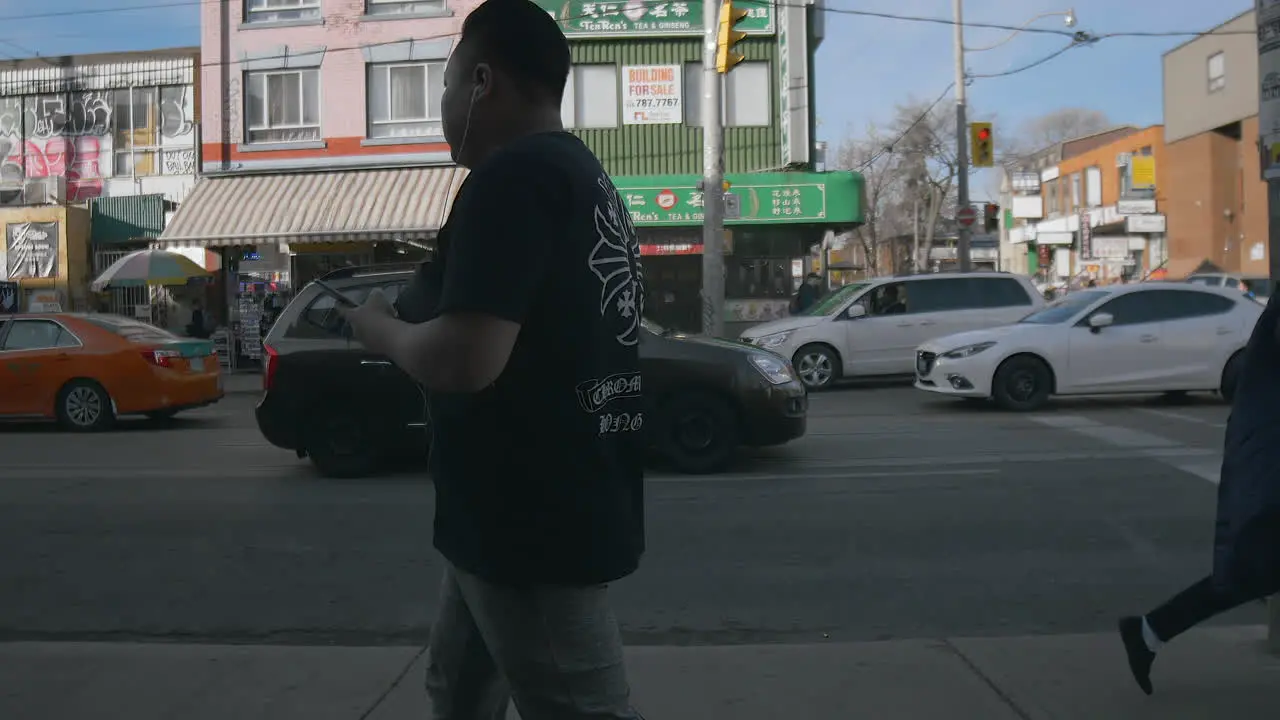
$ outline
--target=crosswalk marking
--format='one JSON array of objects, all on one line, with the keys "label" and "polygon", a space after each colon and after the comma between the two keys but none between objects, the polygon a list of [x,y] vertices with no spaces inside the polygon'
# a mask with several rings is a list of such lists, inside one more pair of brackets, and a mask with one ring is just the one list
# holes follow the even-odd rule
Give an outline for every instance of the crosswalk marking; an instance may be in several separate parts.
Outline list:
[{"label": "crosswalk marking", "polygon": [[1186,446],[1158,435],[1116,425],[1105,424],[1081,416],[1044,414],[1028,416],[1031,420],[1047,427],[1076,433],[1115,447],[1126,449],[1142,457],[1147,457],[1217,485],[1220,480],[1221,454],[1216,452],[1203,451],[1195,455],[1183,456],[1173,455],[1166,451]]}]

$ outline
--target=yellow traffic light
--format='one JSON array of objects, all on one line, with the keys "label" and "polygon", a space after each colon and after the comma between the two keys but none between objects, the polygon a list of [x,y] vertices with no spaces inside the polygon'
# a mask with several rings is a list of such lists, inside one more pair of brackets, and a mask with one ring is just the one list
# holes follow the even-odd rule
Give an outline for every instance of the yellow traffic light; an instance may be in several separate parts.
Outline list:
[{"label": "yellow traffic light", "polygon": [[719,73],[723,74],[727,73],[735,66],[744,60],[744,55],[734,51],[733,47],[743,40],[746,36],[745,32],[733,30],[735,26],[748,16],[749,10],[735,8],[732,0],[723,0],[721,5],[717,43],[716,68]]},{"label": "yellow traffic light", "polygon": [[970,140],[972,160],[971,165],[975,167],[994,167],[994,140],[992,130],[992,124],[988,122],[976,122],[970,124]]}]

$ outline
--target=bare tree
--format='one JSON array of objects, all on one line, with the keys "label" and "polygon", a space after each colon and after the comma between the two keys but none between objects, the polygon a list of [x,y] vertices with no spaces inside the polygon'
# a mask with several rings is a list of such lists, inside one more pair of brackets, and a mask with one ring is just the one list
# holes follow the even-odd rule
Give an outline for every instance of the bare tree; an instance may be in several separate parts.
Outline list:
[{"label": "bare tree", "polygon": [[1102,132],[1113,125],[1105,113],[1093,109],[1068,107],[1056,110],[1031,119],[1022,124],[1018,132],[1010,136],[1002,152],[1005,166],[1011,168],[1023,165],[1028,156],[1047,147],[1069,140]]},{"label": "bare tree", "polygon": [[894,135],[901,138],[894,148],[895,170],[903,186],[899,212],[913,218],[921,226],[911,253],[912,270],[919,271],[928,266],[928,260],[940,219],[944,219],[944,208],[954,207],[957,199],[955,187],[958,173],[954,106],[940,107],[913,101],[898,106],[892,126]]},{"label": "bare tree", "polygon": [[878,276],[880,272],[880,252],[884,239],[893,237],[903,229],[901,219],[895,216],[902,187],[895,170],[895,158],[890,149],[893,139],[874,126],[870,126],[862,138],[847,138],[839,149],[838,162],[840,167],[858,172],[863,176],[865,193],[864,222],[850,236],[858,243],[864,258],[864,265],[868,276]]}]

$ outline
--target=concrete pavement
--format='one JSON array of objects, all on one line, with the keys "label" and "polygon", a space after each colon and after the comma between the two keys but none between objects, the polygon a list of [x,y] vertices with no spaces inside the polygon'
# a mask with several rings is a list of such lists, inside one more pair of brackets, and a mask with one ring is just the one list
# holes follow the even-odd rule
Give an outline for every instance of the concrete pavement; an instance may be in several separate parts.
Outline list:
[{"label": "concrete pavement", "polygon": [[[1280,702],[1280,659],[1263,654],[1260,627],[1198,630],[1166,648],[1156,666],[1156,696],[1144,697],[1129,677],[1117,639],[1111,634],[783,645],[710,646],[675,648],[640,647],[627,650],[635,703],[650,718],[668,720],[762,720],[866,717],[882,720],[1209,720],[1273,717]],[[0,643],[0,716],[9,720],[229,720],[393,720],[428,717],[429,707],[421,687],[424,657],[420,648],[263,647],[154,644]]]}]

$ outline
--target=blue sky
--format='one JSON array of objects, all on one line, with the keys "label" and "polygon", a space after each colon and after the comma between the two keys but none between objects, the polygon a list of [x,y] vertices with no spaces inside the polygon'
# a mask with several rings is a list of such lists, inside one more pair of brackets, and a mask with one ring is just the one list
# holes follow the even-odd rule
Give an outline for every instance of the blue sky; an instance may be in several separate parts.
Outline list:
[{"label": "blue sky", "polygon": [[[882,123],[892,116],[894,104],[910,98],[932,101],[954,78],[952,27],[851,15],[828,12],[825,38],[818,52],[816,85],[819,138],[834,143],[850,133],[861,134],[869,123]],[[1127,38],[1121,37],[1074,49],[1034,69],[1007,77],[975,80],[968,90],[973,115],[995,115],[997,133],[1016,130],[1022,122],[1062,107],[1084,107],[1104,111],[1114,123],[1144,126],[1161,122],[1162,106],[1161,54],[1191,38],[1187,37]],[[1021,26],[1038,15],[1075,9],[1077,29],[1099,35],[1114,32],[1205,31],[1254,6],[1250,0],[1009,0],[965,0],[965,21]],[[1062,37],[1024,32],[995,50],[967,54],[967,67],[972,74],[993,74],[1012,70],[1045,57],[1069,43]],[[951,0],[828,0],[829,7],[951,18]],[[965,46],[976,48],[993,45],[1010,34],[1006,30],[967,28]],[[1033,28],[1066,29],[1062,17],[1048,17],[1034,23]]]},{"label": "blue sky", "polygon": [[[858,135],[871,123],[886,123],[899,101],[933,99],[954,79],[951,26],[828,12],[826,16],[826,38],[818,53],[816,76],[818,138],[836,144],[851,134]],[[1144,126],[1162,121],[1161,54],[1188,37],[1112,38],[1088,47],[1078,48],[1032,70],[1002,78],[976,80],[969,88],[971,112],[978,117],[995,115],[998,133],[1014,131],[1022,122],[1062,107],[1085,107],[1103,111],[1115,122]],[[199,39],[199,0],[0,0],[0,58],[198,45]],[[1058,0],[966,0],[965,20],[1019,26],[1039,14],[1075,10],[1077,29],[1097,34],[1132,31],[1197,32],[1212,27],[1253,6],[1250,0]],[[969,54],[968,68],[974,74],[1000,73],[1037,60],[1068,44],[1063,37],[1025,33],[996,49]],[[951,0],[826,0],[828,7],[945,18],[951,17]],[[998,42],[1009,33],[1001,30],[969,28],[965,45],[978,48]],[[1060,16],[1039,20],[1034,27],[1064,28]],[[150,5],[142,10],[75,14],[84,10],[109,10]],[[17,16],[64,13],[56,17],[21,19]],[[985,185],[975,182],[975,194]]]}]

